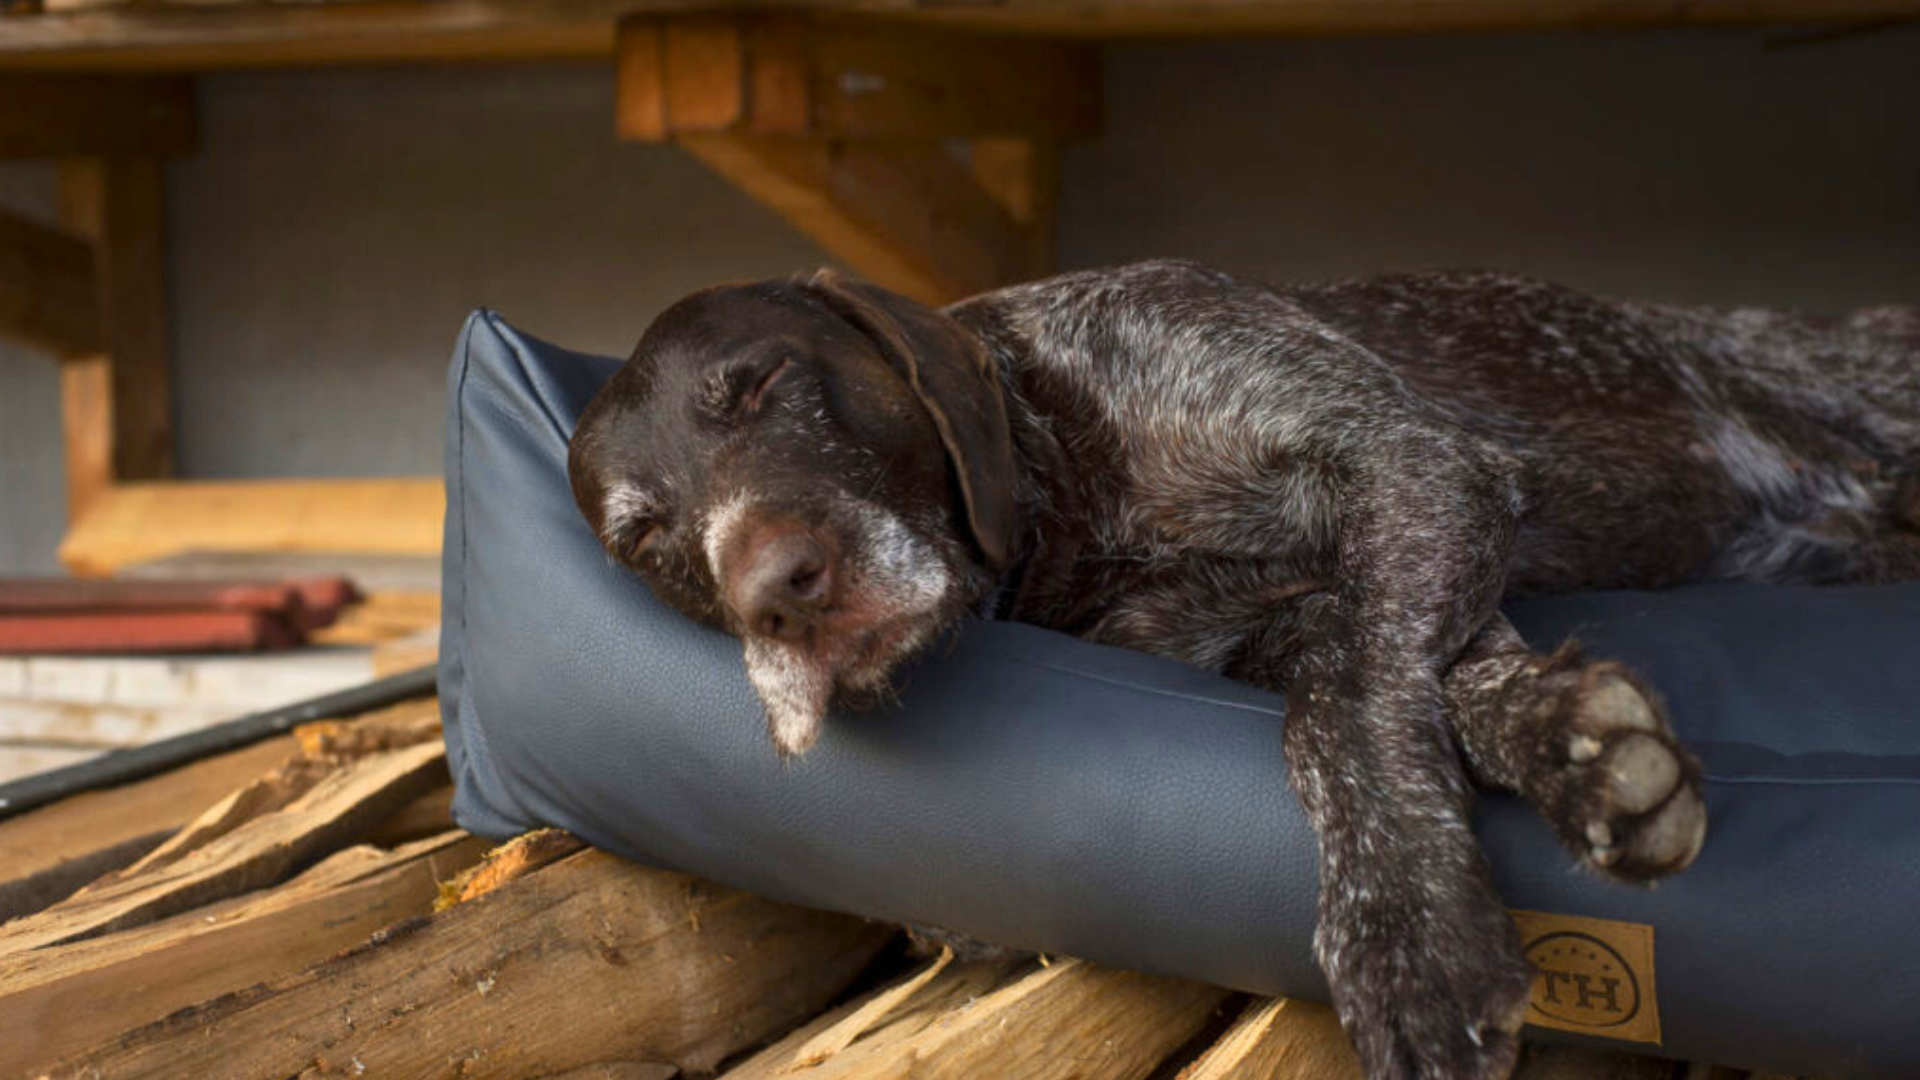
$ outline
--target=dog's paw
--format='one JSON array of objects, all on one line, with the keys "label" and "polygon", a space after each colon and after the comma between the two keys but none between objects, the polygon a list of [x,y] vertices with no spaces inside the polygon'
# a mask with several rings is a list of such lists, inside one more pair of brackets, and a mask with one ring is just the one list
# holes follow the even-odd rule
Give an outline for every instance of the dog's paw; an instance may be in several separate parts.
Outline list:
[{"label": "dog's paw", "polygon": [[1693,861],[1705,840],[1706,814],[1699,788],[1700,768],[1674,737],[1657,699],[1617,664],[1601,663],[1587,666],[1572,697],[1565,734],[1557,828],[1588,865],[1610,876],[1643,882],[1681,870]]},{"label": "dog's paw", "polygon": [[1501,924],[1474,931],[1428,919],[1412,919],[1401,925],[1430,927],[1434,933],[1398,933],[1391,939],[1358,940],[1343,949],[1341,958],[1325,957],[1337,1010],[1369,1080],[1503,1080],[1513,1072],[1521,1048],[1520,1033],[1527,1011],[1532,972],[1520,955],[1504,912],[1496,906],[1491,913]]}]

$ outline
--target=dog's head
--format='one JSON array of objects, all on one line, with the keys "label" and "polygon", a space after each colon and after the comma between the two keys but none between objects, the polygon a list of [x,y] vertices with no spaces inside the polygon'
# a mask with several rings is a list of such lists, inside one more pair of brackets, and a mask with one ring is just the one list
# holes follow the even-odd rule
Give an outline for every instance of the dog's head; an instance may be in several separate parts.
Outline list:
[{"label": "dog's head", "polygon": [[575,500],[611,555],[681,612],[742,638],[749,676],[766,709],[771,735],[782,754],[799,754],[813,745],[832,699],[858,706],[887,691],[893,670],[981,600],[1010,557],[1015,537],[1012,446],[996,371],[977,337],[941,312],[873,286],[823,271],[808,278],[714,288],[684,299],[658,316],[628,362],[584,411],[570,446],[569,473]]}]

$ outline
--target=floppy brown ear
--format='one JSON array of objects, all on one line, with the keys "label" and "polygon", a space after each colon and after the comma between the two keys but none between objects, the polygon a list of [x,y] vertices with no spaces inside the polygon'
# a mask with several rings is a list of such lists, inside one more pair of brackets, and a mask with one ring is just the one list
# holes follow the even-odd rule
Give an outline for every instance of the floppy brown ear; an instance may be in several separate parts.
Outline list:
[{"label": "floppy brown ear", "polygon": [[1006,568],[1015,544],[1014,468],[1012,442],[997,370],[980,339],[944,313],[869,283],[846,278],[830,270],[817,271],[807,282],[836,312],[871,339],[892,366],[908,382],[936,426],[959,483],[972,535],[990,567]]}]

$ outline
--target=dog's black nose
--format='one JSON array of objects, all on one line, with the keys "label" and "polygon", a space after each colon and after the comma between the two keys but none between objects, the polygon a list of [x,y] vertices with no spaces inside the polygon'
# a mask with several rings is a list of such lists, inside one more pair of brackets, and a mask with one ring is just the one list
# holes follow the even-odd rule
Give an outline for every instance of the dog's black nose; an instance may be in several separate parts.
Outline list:
[{"label": "dog's black nose", "polygon": [[828,602],[832,591],[832,574],[825,549],[811,534],[803,530],[783,530],[766,537],[745,553],[744,564],[729,589],[729,602],[752,634],[788,641],[801,639]]}]

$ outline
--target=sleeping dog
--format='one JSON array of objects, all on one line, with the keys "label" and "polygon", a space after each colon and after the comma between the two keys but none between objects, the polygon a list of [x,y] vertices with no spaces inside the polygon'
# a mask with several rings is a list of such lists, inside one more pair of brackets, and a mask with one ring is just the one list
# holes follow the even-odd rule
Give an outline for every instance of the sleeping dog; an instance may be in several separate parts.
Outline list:
[{"label": "sleeping dog", "polygon": [[892,671],[973,615],[1005,617],[1176,658],[1288,694],[1284,746],[1290,777],[1319,836],[1321,894],[1314,946],[1342,1020],[1373,1080],[1501,1078],[1515,1063],[1530,974],[1468,823],[1473,783],[1511,790],[1530,801],[1586,867],[1626,881],[1648,881],[1688,865],[1707,830],[1695,763],[1674,739],[1656,695],[1630,671],[1567,648],[1532,653],[1498,611],[1503,598],[1560,590],[1659,586],[1706,579],[1847,583],[1920,578],[1920,309],[1879,307],[1834,319],[1611,302],[1531,280],[1481,273],[1413,275],[1276,291],[1189,263],[1153,262],[1009,287],[938,310],[834,273],[700,291],[663,312],[579,422],[568,465],[576,501],[610,553],[683,613],[739,636],[778,752],[804,754],[830,709],[884,698]]}]

